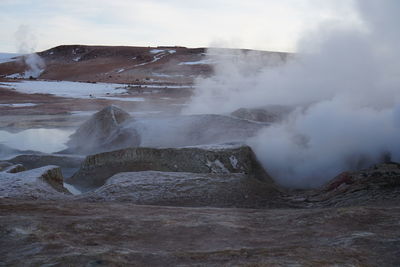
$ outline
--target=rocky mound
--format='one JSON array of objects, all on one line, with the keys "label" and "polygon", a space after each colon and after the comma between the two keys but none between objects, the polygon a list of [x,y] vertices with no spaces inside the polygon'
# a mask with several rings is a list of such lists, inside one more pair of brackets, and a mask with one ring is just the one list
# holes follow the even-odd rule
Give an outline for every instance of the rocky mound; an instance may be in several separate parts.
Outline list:
[{"label": "rocky mound", "polygon": [[267,183],[247,176],[241,173],[228,173],[230,174],[171,172],[143,171],[145,172],[128,172],[116,174],[107,180],[106,184],[96,190],[78,197],[79,200],[90,201],[120,201],[148,205],[186,206],[199,207],[203,206],[220,207],[259,208],[282,206],[282,202],[279,203],[279,198],[277,194],[272,194],[271,186]]},{"label": "rocky mound", "polygon": [[313,190],[310,192],[300,193],[290,198],[296,199],[300,206],[309,207],[326,207],[363,206],[370,205],[377,206],[397,205],[400,200],[400,164],[396,163],[384,163],[375,165],[365,170],[344,172],[336,177],[321,189]]},{"label": "rocky mound", "polygon": [[60,167],[62,171],[64,177],[70,177],[73,173],[77,171],[84,159],[84,156],[72,155],[50,154],[29,154],[27,155],[19,155],[7,161],[13,164],[19,164],[23,165],[27,169],[32,169],[46,166],[51,165],[55,165]]},{"label": "rocky mound", "polygon": [[72,135],[67,143],[68,151],[72,151],[76,153],[90,154],[115,149],[131,146],[137,146],[139,143],[139,137],[133,129],[129,131],[129,135],[125,135],[126,132],[122,133],[120,125],[125,121],[131,118],[129,114],[123,110],[113,105],[111,105],[94,114],[91,118],[78,128],[76,132]]},{"label": "rocky mound", "polygon": [[24,171],[26,171],[26,169],[23,165],[19,164],[13,165],[12,163],[8,162],[0,162],[0,171],[7,173],[16,173]]},{"label": "rocky mound", "polygon": [[71,153],[92,154],[120,149],[130,147],[142,146],[147,147],[179,147],[221,143],[242,142],[256,134],[259,130],[267,125],[221,115],[210,115],[212,114],[165,117],[159,118],[132,119],[129,114],[121,109],[114,106],[110,106],[95,114],[78,129],[70,138],[67,144],[68,149],[60,152]]},{"label": "rocky mound", "polygon": [[15,173],[4,172],[0,172],[0,198],[7,198],[18,199],[33,200],[42,199],[40,200],[59,199],[64,198],[69,196],[69,192],[63,187],[63,177],[60,169],[56,166],[47,166],[45,167],[39,168],[27,171],[23,171]]},{"label": "rocky mound", "polygon": [[1,172],[5,171],[12,166],[14,165],[10,162],[5,161],[1,161],[0,164],[0,170]]},{"label": "rocky mound", "polygon": [[106,180],[115,174],[122,172],[143,171],[151,170],[155,171],[172,172],[209,173],[243,173],[249,176],[265,182],[272,186],[272,180],[259,163],[250,147],[246,146],[217,146],[213,147],[198,147],[176,148],[130,148],[88,156],[77,173],[69,179],[66,179],[68,183],[78,187],[85,191],[102,186]]}]

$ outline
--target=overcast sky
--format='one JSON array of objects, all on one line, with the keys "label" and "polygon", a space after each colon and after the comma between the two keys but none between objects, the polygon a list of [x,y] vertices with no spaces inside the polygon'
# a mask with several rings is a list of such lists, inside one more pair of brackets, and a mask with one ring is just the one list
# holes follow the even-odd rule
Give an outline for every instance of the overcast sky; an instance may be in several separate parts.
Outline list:
[{"label": "overcast sky", "polygon": [[198,1],[180,0],[65,0],[0,0],[0,52],[18,52],[19,48],[16,33],[22,27],[30,42],[29,46],[39,51],[63,44],[89,44],[144,46],[173,45],[196,47],[218,46],[267,50],[295,51],[297,41],[304,32],[311,31],[321,24],[350,25],[361,25],[352,0],[204,0]]}]

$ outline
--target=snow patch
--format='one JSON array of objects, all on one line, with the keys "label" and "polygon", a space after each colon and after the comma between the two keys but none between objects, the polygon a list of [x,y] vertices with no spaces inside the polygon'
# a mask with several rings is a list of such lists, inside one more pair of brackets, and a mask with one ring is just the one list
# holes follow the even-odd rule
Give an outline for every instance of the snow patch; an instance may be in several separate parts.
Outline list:
[{"label": "snow patch", "polygon": [[153,49],[149,51],[150,53],[155,54],[161,53],[165,52],[165,50],[157,49]]},{"label": "snow patch", "polygon": [[146,87],[144,88],[166,88],[173,89],[190,88],[194,88],[194,86],[190,85],[167,85],[151,84],[147,84],[145,85]]},{"label": "snow patch", "polygon": [[80,82],[58,81],[23,81],[19,82],[4,82],[3,84],[10,86],[19,92],[30,94],[50,94],[62,97],[73,98],[82,98],[87,99],[95,97],[95,98],[108,99],[110,94],[114,95],[118,95],[122,94],[127,93],[126,89],[121,88],[121,84],[101,83],[86,83]]},{"label": "snow patch", "polygon": [[63,184],[64,188],[65,188],[73,195],[81,195],[82,193],[83,192],[77,189],[77,188],[70,184],[64,182]]},{"label": "snow patch", "polygon": [[24,75],[22,75],[19,73],[13,73],[15,74],[6,75],[6,78],[17,79],[24,78]]},{"label": "snow patch", "polygon": [[233,168],[235,169],[239,169],[238,165],[238,161],[236,157],[232,155],[232,156],[229,157],[230,162]]},{"label": "snow patch", "polygon": [[152,61],[148,62],[146,62],[135,65],[133,66],[136,67],[141,66],[153,63],[161,59],[166,56],[166,55],[175,53],[177,51],[175,50],[168,50],[168,51],[160,49],[153,49],[149,51],[150,53],[154,54],[153,59]]},{"label": "snow patch", "polygon": [[141,66],[149,64],[156,62],[165,56],[165,54],[161,53],[163,54],[160,54],[153,56],[153,60],[149,62],[146,62],[135,65],[133,66],[136,67]]},{"label": "snow patch", "polygon": [[213,162],[207,160],[206,166],[208,166],[211,170],[212,173],[230,173],[230,172],[224,165],[224,164],[217,159]]},{"label": "snow patch", "polygon": [[22,107],[30,107],[37,106],[37,104],[31,103],[14,103],[10,104],[0,104],[0,107],[17,107],[15,108]]},{"label": "snow patch", "polygon": [[209,59],[206,59],[197,61],[182,62],[177,65],[199,65],[212,64],[216,64],[215,60]]}]

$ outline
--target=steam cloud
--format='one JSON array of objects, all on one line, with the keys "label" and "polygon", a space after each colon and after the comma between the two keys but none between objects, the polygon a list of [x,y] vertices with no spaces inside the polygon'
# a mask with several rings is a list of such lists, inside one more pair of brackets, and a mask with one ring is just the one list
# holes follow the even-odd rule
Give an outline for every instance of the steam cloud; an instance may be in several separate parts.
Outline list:
[{"label": "steam cloud", "polygon": [[36,38],[27,25],[20,25],[18,29],[15,34],[17,44],[19,53],[24,53],[23,60],[28,68],[24,74],[24,78],[28,78],[31,77],[35,78],[39,77],[42,72],[44,71],[45,67],[45,62],[38,54],[34,53],[36,46]]},{"label": "steam cloud", "polygon": [[210,78],[202,78],[197,80],[198,89],[185,113],[227,113],[241,107],[249,108],[272,105],[286,105],[294,107],[295,111],[284,122],[267,127],[255,137],[248,141],[267,170],[280,184],[293,187],[312,187],[319,186],[343,171],[362,168],[389,158],[393,161],[400,161],[400,55],[398,51],[400,40],[398,28],[400,24],[400,2],[395,0],[376,1],[372,0],[358,0],[357,5],[360,16],[364,23],[365,29],[355,28],[325,27],[315,33],[305,37],[298,43],[298,52],[285,63],[279,60],[273,60],[274,66],[263,66],[258,59],[258,55],[251,54],[241,55],[238,60],[220,60],[216,67],[216,75]]}]

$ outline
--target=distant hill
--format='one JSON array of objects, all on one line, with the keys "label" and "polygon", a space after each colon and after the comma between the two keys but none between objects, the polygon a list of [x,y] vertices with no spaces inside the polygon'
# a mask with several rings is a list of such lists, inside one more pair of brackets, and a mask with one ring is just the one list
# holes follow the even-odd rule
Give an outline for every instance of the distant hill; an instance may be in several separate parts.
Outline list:
[{"label": "distant hill", "polygon": [[[207,48],[190,48],[174,46],[148,47],[106,46],[62,45],[38,53],[45,63],[46,67],[39,77],[40,79],[94,82],[106,82],[121,83],[144,84],[148,81],[159,80],[170,83],[192,83],[194,78],[200,75],[205,76],[210,76],[213,72],[213,64],[216,64],[215,59],[210,59],[206,54]],[[8,62],[0,63],[0,76],[19,77],[19,73],[23,73],[27,68],[21,56],[19,59]],[[247,53],[254,50],[234,49],[218,49],[217,51],[225,56],[237,56],[240,52]],[[283,59],[287,57],[286,53],[275,52],[257,51],[262,55],[268,56],[275,55]]]}]

